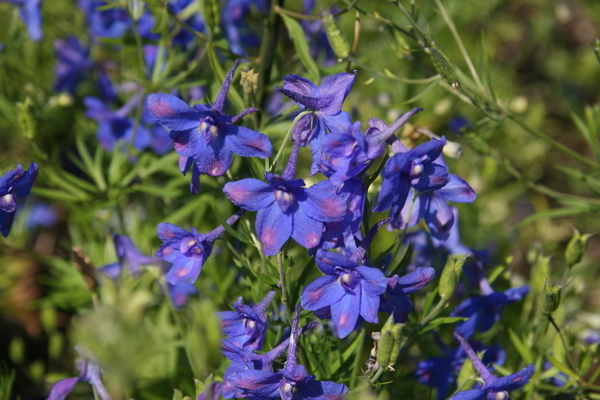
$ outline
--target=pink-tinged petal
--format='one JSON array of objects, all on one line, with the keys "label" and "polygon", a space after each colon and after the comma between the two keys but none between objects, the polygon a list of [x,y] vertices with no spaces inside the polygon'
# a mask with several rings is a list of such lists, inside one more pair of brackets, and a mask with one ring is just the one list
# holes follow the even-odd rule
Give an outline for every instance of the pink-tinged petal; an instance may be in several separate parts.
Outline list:
[{"label": "pink-tinged petal", "polygon": [[317,251],[315,259],[318,266],[321,271],[327,274],[332,275],[338,275],[335,269],[338,266],[348,269],[353,269],[357,267],[357,265],[349,259],[349,258],[337,253],[320,249]]},{"label": "pink-tinged petal", "polygon": [[294,91],[288,90],[284,88],[280,88],[276,87],[275,90],[282,93],[298,104],[312,110],[316,110],[327,109],[334,100],[333,98],[320,98],[302,95]]},{"label": "pink-tinged petal", "polygon": [[167,281],[173,285],[176,285],[184,281],[187,281],[192,284],[196,281],[201,271],[203,261],[195,261],[178,252],[178,254],[174,260],[172,265],[166,276]]},{"label": "pink-tinged petal", "polygon": [[509,392],[517,389],[528,383],[530,378],[535,373],[535,368],[533,364],[531,364],[518,372],[498,379],[488,385],[486,381],[484,388],[489,391],[507,391]]},{"label": "pink-tinged petal", "polygon": [[317,381],[322,388],[322,395],[319,397],[324,400],[344,400],[345,396],[348,391],[346,385],[329,381]]},{"label": "pink-tinged petal", "polygon": [[332,99],[332,102],[326,107],[321,109],[320,111],[327,114],[335,114],[340,111],[344,101],[351,89],[354,83],[356,77],[355,73],[348,73],[344,72],[335,75],[325,80],[317,89],[314,95],[316,97]]},{"label": "pink-tinged petal", "polygon": [[304,211],[305,214],[318,221],[327,222],[333,222],[342,220],[346,214],[347,208],[344,196],[336,195],[328,190],[331,186],[330,182],[323,181],[306,189],[307,199],[299,204],[300,208]]},{"label": "pink-tinged petal", "polygon": [[291,74],[293,75],[285,75],[283,78],[284,83],[283,87],[284,89],[296,92],[305,96],[312,96],[318,87],[313,83],[307,79],[299,76]]},{"label": "pink-tinged petal", "polygon": [[418,267],[417,269],[397,279],[396,287],[400,287],[403,293],[408,294],[412,293],[422,288],[434,279],[435,275],[435,270],[430,267]]},{"label": "pink-tinged petal", "polygon": [[320,243],[323,230],[323,223],[316,220],[310,217],[304,213],[304,207],[299,207],[292,215],[293,224],[291,237],[300,245],[308,249],[316,247]]},{"label": "pink-tinged petal", "polygon": [[387,286],[387,279],[384,275],[382,271],[376,268],[363,266],[356,267],[357,272],[361,275],[363,280],[361,284],[365,293],[370,297],[377,297],[381,295],[386,292]]},{"label": "pink-tinged petal", "polygon": [[176,249],[171,246],[170,245],[165,243],[166,244],[161,245],[159,249],[155,253],[156,256],[164,260],[165,261],[172,263],[175,259],[178,254],[180,254]]},{"label": "pink-tinged petal", "polygon": [[250,211],[258,211],[267,207],[274,202],[273,190],[270,184],[252,178],[248,178],[237,181],[226,183],[223,189],[223,191],[230,200],[236,205]]},{"label": "pink-tinged petal", "polygon": [[264,255],[273,256],[280,250],[284,243],[288,240],[292,233],[292,217],[286,215],[277,204],[271,204],[269,207],[259,210],[257,214],[256,223],[256,229],[258,237],[263,246]]},{"label": "pink-tinged petal", "polygon": [[421,177],[415,182],[411,182],[416,190],[421,192],[437,190],[443,187],[447,184],[449,180],[447,167],[439,164],[428,163],[423,166],[423,171]]},{"label": "pink-tinged petal", "polygon": [[474,389],[470,390],[459,392],[452,396],[449,400],[482,400],[486,399],[486,392],[482,390],[478,389]]},{"label": "pink-tinged petal", "polygon": [[60,380],[56,382],[49,395],[47,400],[65,400],[74,388],[76,384],[81,380],[78,376],[73,378],[69,378]]},{"label": "pink-tinged petal", "polygon": [[199,134],[196,130],[189,130],[185,131],[172,131],[168,134],[170,139],[173,144],[175,152],[181,156],[188,158],[190,158],[194,156],[197,144],[200,139]]},{"label": "pink-tinged petal", "polygon": [[266,158],[271,156],[272,152],[272,145],[266,135],[247,128],[228,124],[225,139],[225,143],[228,148],[236,154],[245,157],[253,157]]},{"label": "pink-tinged petal", "polygon": [[450,231],[454,222],[454,215],[451,208],[442,197],[435,192],[434,191],[430,197],[429,206],[425,215],[425,220],[433,237],[442,241],[446,240],[449,236]]},{"label": "pink-tinged petal", "polygon": [[198,127],[201,114],[195,111],[186,103],[182,100],[172,95],[171,94],[152,94],[147,97],[147,106],[150,113],[158,123],[171,130],[181,131],[193,129]]},{"label": "pink-tinged petal", "polygon": [[376,296],[372,297],[366,293],[364,282],[361,282],[361,295],[360,314],[367,322],[376,323],[378,322],[378,312],[380,301],[380,297]]},{"label": "pink-tinged petal", "polygon": [[201,139],[198,143],[195,149],[194,160],[196,163],[196,167],[199,172],[212,176],[221,176],[228,170],[231,165],[233,158],[233,153],[224,146],[224,137],[218,136],[207,146]]},{"label": "pink-tinged petal", "polygon": [[314,311],[326,307],[339,301],[346,293],[342,286],[337,281],[338,276],[327,275],[317,279],[306,286],[301,296],[301,306],[308,310]]},{"label": "pink-tinged petal", "polygon": [[167,244],[173,243],[174,242],[178,243],[183,237],[189,236],[192,234],[190,232],[184,229],[172,224],[168,223],[160,223],[157,228],[157,232],[160,239]]},{"label": "pink-tinged petal", "polygon": [[360,310],[360,306],[361,296],[359,291],[355,293],[348,293],[338,302],[332,305],[331,306],[332,321],[336,329],[337,334],[341,338],[348,336],[356,327]]},{"label": "pink-tinged petal", "polygon": [[476,194],[466,181],[454,174],[449,174],[449,182],[441,189],[437,192],[447,201],[463,203],[469,203],[473,202],[477,198]]},{"label": "pink-tinged petal", "polygon": [[248,394],[248,397],[256,397],[254,396],[273,398],[279,397],[279,384],[283,378],[280,374],[268,371],[254,370],[245,370],[234,374],[229,377],[229,383],[235,387],[241,390],[244,395]]}]

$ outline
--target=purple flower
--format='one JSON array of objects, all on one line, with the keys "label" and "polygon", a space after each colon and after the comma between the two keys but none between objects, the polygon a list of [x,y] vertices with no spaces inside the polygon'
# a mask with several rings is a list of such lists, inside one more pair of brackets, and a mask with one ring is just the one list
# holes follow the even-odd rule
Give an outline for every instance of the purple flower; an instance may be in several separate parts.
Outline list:
[{"label": "purple flower", "polygon": [[412,293],[422,288],[434,279],[435,275],[435,270],[430,267],[418,267],[417,269],[401,277],[395,275],[387,280],[387,288],[381,304],[380,309],[394,316],[394,321],[398,323],[402,323],[406,322],[408,315],[412,310],[413,304],[407,295]]},{"label": "purple flower", "polygon": [[184,306],[187,302],[189,296],[194,295],[198,293],[198,289],[194,285],[184,281],[174,285],[170,283],[167,283],[168,291],[169,295],[174,306],[177,308]]},{"label": "purple flower", "polygon": [[221,382],[213,382],[205,388],[205,389],[197,398],[197,400],[218,400],[221,398],[221,394],[223,385]]},{"label": "purple flower", "polygon": [[247,49],[256,47],[260,44],[260,40],[256,32],[247,24],[246,20],[252,9],[264,14],[268,9],[269,0],[227,0],[221,9],[221,19],[220,23],[221,29],[233,53],[242,56],[248,54]]},{"label": "purple flower", "polygon": [[275,291],[270,291],[263,300],[253,307],[248,306],[242,303],[242,296],[233,305],[236,311],[227,311],[218,313],[221,320],[221,327],[225,335],[227,335],[229,342],[243,349],[252,350],[261,350],[267,329],[267,318],[265,314],[266,309],[275,295]]},{"label": "purple flower", "polygon": [[484,382],[484,385],[479,388],[455,393],[449,400],[500,400],[509,398],[508,393],[519,388],[528,383],[535,370],[533,363],[518,372],[501,378],[494,376],[485,366],[465,339],[455,332],[454,335],[464,349],[472,363]]},{"label": "purple flower", "polygon": [[[111,397],[105,387],[101,379],[101,369],[99,365],[87,359],[82,355],[76,362],[77,369],[79,370],[79,377],[68,378],[57,381],[51,390],[47,400],[65,400],[78,382],[85,382],[90,383],[93,387],[95,392],[101,400],[111,400]],[[80,348],[76,347],[76,349],[79,353],[83,353]]]},{"label": "purple flower", "polygon": [[41,0],[0,0],[0,2],[7,2],[16,5],[19,9],[21,17],[26,26],[30,38],[35,41],[40,41],[42,37],[41,22],[42,24],[41,9]]},{"label": "purple flower", "polygon": [[476,332],[487,332],[500,318],[500,314],[503,307],[520,300],[529,292],[529,286],[524,286],[509,289],[503,292],[497,292],[492,290],[486,280],[483,284],[487,286],[483,296],[473,296],[461,302],[451,314],[454,317],[465,317],[470,319],[457,323],[455,332],[467,339],[471,337]]},{"label": "purple flower", "polygon": [[131,21],[125,9],[119,8],[99,9],[108,3],[104,0],[78,0],[78,7],[83,10],[86,16],[87,25],[90,33],[93,37],[118,38],[124,35],[131,26]]},{"label": "purple flower", "polygon": [[445,164],[434,162],[440,157],[443,147],[446,143],[445,139],[440,140],[431,140],[407,151],[398,153],[388,160],[382,172],[382,186],[377,205],[372,211],[382,212],[391,207],[390,214],[392,218],[391,226],[398,229],[402,224],[401,211],[405,205],[411,188],[421,192],[437,190],[448,184],[448,171]]},{"label": "purple flower", "polygon": [[275,255],[290,237],[305,248],[313,248],[320,243],[323,231],[323,222],[339,221],[344,218],[346,208],[344,200],[321,188],[329,183],[325,181],[308,188],[304,188],[304,181],[300,179],[285,179],[275,174],[267,173],[265,182],[250,178],[228,183],[224,186],[224,192],[234,204],[247,210],[258,211],[256,221],[256,229],[258,237],[263,246],[264,254],[270,256]]},{"label": "purple flower", "polygon": [[78,38],[72,36],[65,39],[57,39],[54,43],[55,54],[57,59],[57,63],[55,69],[55,81],[53,87],[56,92],[65,91],[73,95],[76,88],[79,83],[92,67],[93,63],[89,57],[90,53],[89,47],[84,47]]},{"label": "purple flower", "polygon": [[128,236],[114,234],[113,239],[116,253],[118,258],[118,262],[98,268],[109,277],[113,279],[118,278],[124,269],[131,274],[139,274],[141,271],[140,265],[160,264],[159,258],[143,255]]},{"label": "purple flower", "polygon": [[[327,79],[319,86],[302,77],[295,75],[287,75],[283,77],[284,83],[283,88],[276,87],[275,90],[281,92],[294,101],[303,109],[310,111],[298,119],[292,130],[292,140],[298,142],[302,147],[310,143],[314,162],[320,161],[321,141],[326,134],[332,132],[347,132],[352,120],[348,113],[341,111],[343,103],[354,83],[356,75],[352,73],[339,73]],[[317,173],[316,165],[313,165],[312,172]]]},{"label": "purple flower", "polygon": [[[187,17],[184,21],[187,25],[189,27],[198,32],[205,32],[205,25],[204,20],[200,12],[196,11],[191,15]],[[173,39],[173,43],[186,49],[194,39],[196,37],[186,29],[180,29]],[[194,0],[175,0],[168,3],[167,6],[173,14],[178,14],[185,10],[190,4],[194,3]]]},{"label": "purple flower", "polygon": [[214,238],[200,233],[193,227],[191,232],[171,224],[161,222],[158,226],[158,236],[164,242],[156,253],[156,256],[172,264],[166,276],[168,282],[174,285],[186,280],[190,283],[194,283],[201,272],[201,268],[212,252]]},{"label": "purple flower", "polygon": [[[129,143],[132,139],[134,124],[133,120],[127,116],[132,109],[137,103],[137,96],[133,96],[126,104],[119,109],[115,111],[106,106],[102,100],[94,97],[85,97],[84,102],[87,109],[86,116],[98,122],[97,138],[101,146],[108,151],[113,151],[117,143]],[[147,143],[145,133],[138,129],[132,143],[134,148],[141,150],[146,147]]]},{"label": "purple flower", "polygon": [[301,304],[303,308],[313,311],[319,310],[326,307],[330,307],[332,320],[339,338],[343,338],[353,331],[362,318],[369,322],[374,323],[378,322],[377,314],[380,303],[380,297],[387,289],[387,280],[380,270],[364,265],[359,265],[350,258],[330,251],[318,250],[315,259],[320,270],[327,275],[317,279],[305,287],[301,297]]},{"label": "purple flower", "polygon": [[0,178],[0,232],[5,238],[10,233],[17,205],[15,200],[26,197],[29,193],[37,177],[39,171],[38,164],[33,162],[27,171],[23,170],[21,165],[18,165],[16,169],[8,172]]},{"label": "purple flower", "polygon": [[171,130],[170,137],[177,153],[186,159],[180,165],[181,172],[188,171],[186,167],[193,160],[197,169],[200,173],[215,176],[222,176],[231,165],[233,153],[246,157],[254,157],[265,158],[271,156],[272,146],[268,138],[263,134],[244,127],[232,125],[245,115],[256,110],[252,108],[247,109],[235,117],[223,113],[225,99],[239,61],[236,61],[230,70],[214,104],[210,105],[196,105],[192,108],[180,99],[168,94],[153,94],[148,96],[147,105],[152,116],[162,125]]}]

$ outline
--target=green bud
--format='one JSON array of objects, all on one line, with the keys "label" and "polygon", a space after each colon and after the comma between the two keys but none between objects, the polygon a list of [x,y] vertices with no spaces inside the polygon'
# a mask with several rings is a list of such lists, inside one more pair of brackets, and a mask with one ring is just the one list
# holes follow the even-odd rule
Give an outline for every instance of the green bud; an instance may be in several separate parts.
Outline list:
[{"label": "green bud", "polygon": [[424,47],[424,51],[429,54],[432,61],[434,65],[435,70],[455,89],[459,89],[459,83],[454,64],[452,64],[450,60],[443,50],[436,45],[434,41],[432,41],[427,44],[429,45]]},{"label": "green bud", "polygon": [[384,368],[386,367],[393,371],[392,367],[395,363],[399,355],[401,347],[401,334],[404,324],[394,323],[393,315],[390,316],[382,328],[380,335],[377,356],[377,363]]},{"label": "green bud", "polygon": [[577,229],[574,229],[574,233],[569,243],[565,252],[565,256],[567,263],[568,267],[570,268],[577,264],[581,261],[586,249],[587,242],[592,235],[593,234],[587,234],[581,235]]},{"label": "green bud", "polygon": [[464,263],[468,256],[460,256],[453,255],[449,256],[440,278],[439,287],[439,294],[443,301],[449,301],[453,294],[460,277]]},{"label": "green bud", "polygon": [[347,58],[350,52],[350,46],[346,36],[344,32],[341,28],[338,23],[330,12],[325,12],[323,15],[323,24],[327,38],[335,54],[339,59],[343,59]]},{"label": "green bud", "polygon": [[563,287],[556,285],[552,286],[546,281],[544,288],[544,293],[542,299],[542,315],[546,316],[546,317],[550,316],[553,312],[557,310],[560,304],[561,298],[561,292]]},{"label": "green bud", "polygon": [[18,124],[21,131],[24,136],[30,139],[34,139],[36,128],[35,124],[35,120],[33,116],[30,111],[31,101],[28,96],[24,102],[18,102],[17,105],[18,115],[17,113]]}]

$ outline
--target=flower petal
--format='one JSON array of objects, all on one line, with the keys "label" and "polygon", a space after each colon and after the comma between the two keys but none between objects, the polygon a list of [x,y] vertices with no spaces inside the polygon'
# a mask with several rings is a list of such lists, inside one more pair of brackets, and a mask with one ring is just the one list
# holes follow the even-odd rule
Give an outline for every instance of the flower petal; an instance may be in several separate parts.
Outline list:
[{"label": "flower petal", "polygon": [[449,174],[449,180],[447,184],[441,189],[437,192],[447,201],[463,203],[469,203],[473,202],[477,198],[476,194],[466,181],[454,174]]},{"label": "flower petal", "polygon": [[179,131],[194,129],[198,127],[201,114],[193,110],[187,103],[175,96],[168,94],[161,93],[157,94],[150,94],[147,98],[147,106],[150,113],[156,120],[159,123],[169,129]]},{"label": "flower petal", "polygon": [[314,248],[315,246],[319,245],[323,231],[323,223],[308,216],[305,212],[307,208],[300,205],[292,215],[293,222],[292,233],[292,238],[302,246],[308,249]]},{"label": "flower petal", "polygon": [[227,129],[225,137],[225,142],[227,147],[236,154],[245,157],[253,157],[266,158],[271,156],[272,150],[272,145],[266,135],[247,128],[233,125],[227,125]]},{"label": "flower petal", "polygon": [[399,287],[403,293],[408,294],[412,293],[422,288],[434,279],[435,275],[435,270],[430,267],[419,267],[413,271],[397,279],[396,287]]},{"label": "flower petal", "polygon": [[284,213],[278,205],[274,203],[269,206],[258,211],[256,221],[256,229],[258,237],[263,246],[264,255],[272,256],[277,253],[292,234],[292,218]]},{"label": "flower petal", "polygon": [[339,301],[346,293],[342,286],[337,282],[337,276],[328,275],[318,278],[306,286],[301,296],[301,306],[308,310],[314,311],[326,307]]},{"label": "flower petal", "polygon": [[236,205],[250,211],[258,211],[267,207],[274,202],[273,190],[270,184],[258,180],[256,179],[249,178],[226,183],[223,189],[223,191],[230,200]]},{"label": "flower petal", "polygon": [[356,327],[360,310],[361,292],[357,291],[356,293],[348,293],[338,302],[332,305],[331,308],[332,321],[336,329],[337,334],[341,338],[348,336]]}]

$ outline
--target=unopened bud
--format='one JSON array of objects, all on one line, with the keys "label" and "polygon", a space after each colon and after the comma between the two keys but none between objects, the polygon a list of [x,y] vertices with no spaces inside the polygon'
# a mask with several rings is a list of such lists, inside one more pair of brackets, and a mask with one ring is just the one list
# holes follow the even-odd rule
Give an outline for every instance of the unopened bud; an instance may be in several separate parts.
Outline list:
[{"label": "unopened bud", "polygon": [[253,69],[247,71],[241,71],[241,83],[244,93],[250,94],[257,93],[258,89],[258,73],[255,73]]},{"label": "unopened bud", "polygon": [[432,61],[434,65],[435,70],[455,89],[459,89],[459,84],[458,79],[455,68],[448,57],[443,50],[436,45],[435,42],[432,41],[427,44],[430,45],[424,47],[425,52],[429,54]]},{"label": "unopened bud", "polygon": [[587,242],[592,235],[593,234],[587,234],[581,235],[577,229],[574,229],[574,233],[569,243],[565,252],[565,257],[569,268],[577,264],[581,261],[586,249]]},{"label": "unopened bud", "polygon": [[332,48],[336,56],[340,59],[344,59],[348,57],[350,50],[350,46],[346,36],[344,32],[341,28],[338,23],[330,12],[326,11],[323,15],[323,26],[330,45]]},{"label": "unopened bud", "polygon": [[561,298],[561,292],[563,287],[556,285],[552,286],[547,281],[544,286],[544,291],[542,301],[542,315],[546,316],[546,317],[550,316],[553,312],[557,310],[560,304]]},{"label": "unopened bud", "polygon": [[439,289],[439,294],[442,300],[447,301],[452,297],[461,274],[463,266],[467,257],[468,256],[458,256],[453,255],[449,256],[440,278]]},{"label": "unopened bud", "polygon": [[31,101],[28,96],[25,101],[17,103],[17,119],[19,127],[23,135],[31,140],[35,135],[36,127],[35,120],[33,116],[30,111]]},{"label": "unopened bud", "polygon": [[393,315],[390,316],[382,328],[380,335],[377,357],[377,363],[382,367],[393,370],[392,366],[395,364],[399,355],[401,346],[401,332],[404,324],[394,323]]}]

